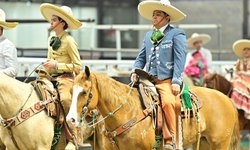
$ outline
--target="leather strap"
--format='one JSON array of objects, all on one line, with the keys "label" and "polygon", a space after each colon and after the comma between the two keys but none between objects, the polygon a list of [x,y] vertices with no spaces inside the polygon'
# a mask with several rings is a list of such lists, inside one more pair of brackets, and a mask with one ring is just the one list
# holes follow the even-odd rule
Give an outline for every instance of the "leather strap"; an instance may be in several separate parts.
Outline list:
[{"label": "leather strap", "polygon": [[17,149],[17,150],[21,150],[20,149],[14,137],[11,127],[7,127],[9,135],[11,136],[12,141]]},{"label": "leather strap", "polygon": [[181,116],[181,103],[179,98],[176,98],[176,103],[175,104],[176,108],[175,106],[176,120],[176,139],[175,140],[176,144],[176,148],[179,149],[183,147],[179,147],[183,145],[180,145],[179,140],[180,142],[181,137],[179,137],[180,134],[179,133],[184,131],[180,131],[179,128],[179,116]]},{"label": "leather strap", "polygon": [[106,130],[104,133],[104,135],[108,137],[109,138],[113,138],[119,135],[129,129],[133,126],[147,117],[152,111],[150,108],[148,108],[144,110],[143,109],[142,113],[139,114],[135,117],[131,119],[127,122],[116,129],[114,131],[110,132]]},{"label": "leather strap", "polygon": [[162,134],[161,131],[162,133],[163,123],[163,114],[162,109],[160,105],[157,105],[157,110],[156,114],[157,112],[156,121],[157,121],[156,132],[157,135],[161,135]]},{"label": "leather strap", "polygon": [[4,120],[4,127],[9,127],[16,126],[28,119],[34,115],[42,111],[48,103],[53,102],[51,101],[46,101],[43,103],[39,101],[40,102],[35,103],[34,105],[30,107],[25,110],[22,111],[16,116],[6,120]]}]

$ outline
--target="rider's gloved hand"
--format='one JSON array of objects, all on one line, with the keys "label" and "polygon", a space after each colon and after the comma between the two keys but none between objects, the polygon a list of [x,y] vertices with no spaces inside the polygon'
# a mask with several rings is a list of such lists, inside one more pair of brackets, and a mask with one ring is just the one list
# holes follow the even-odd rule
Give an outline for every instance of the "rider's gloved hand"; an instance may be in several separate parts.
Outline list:
[{"label": "rider's gloved hand", "polygon": [[132,73],[130,78],[132,82],[137,82],[138,80],[138,75],[136,73]]},{"label": "rider's gloved hand", "polygon": [[173,95],[176,96],[180,93],[180,85],[176,84],[172,84],[171,86]]}]

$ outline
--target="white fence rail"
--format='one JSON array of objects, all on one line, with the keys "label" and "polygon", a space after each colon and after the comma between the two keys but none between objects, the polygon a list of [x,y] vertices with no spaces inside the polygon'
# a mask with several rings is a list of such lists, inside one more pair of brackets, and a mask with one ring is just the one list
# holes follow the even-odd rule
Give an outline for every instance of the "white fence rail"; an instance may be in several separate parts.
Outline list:
[{"label": "white fence rail", "polygon": [[[82,60],[82,64],[85,65],[89,66],[92,71],[98,72],[102,72],[107,74],[110,76],[125,76],[129,74],[131,70],[131,68],[134,62],[133,60]],[[43,62],[47,61],[46,60],[45,58],[28,58],[20,57],[18,58],[19,64],[19,71],[18,76],[22,77],[25,76],[29,75],[37,66]],[[212,63],[212,67],[215,73],[226,74],[225,68],[230,68],[234,66],[235,61],[213,61]],[[32,73],[31,76],[36,76],[36,73]]]},{"label": "white fence rail", "polygon": [[[122,58],[122,53],[121,53],[123,49],[121,45],[122,41],[121,40],[121,32],[124,31],[140,31],[152,29],[153,27],[152,25],[148,25],[128,24],[119,24],[113,25],[115,24],[107,25],[102,25],[88,24],[81,29],[87,29],[91,30],[91,37],[90,48],[93,49],[103,49],[101,48],[97,48],[95,42],[97,38],[96,30],[113,30],[115,31],[115,35],[116,47],[115,46],[116,54],[116,58],[117,60],[121,60]],[[222,41],[222,28],[220,24],[180,24],[175,26],[184,29],[212,29],[217,31],[218,45],[217,47],[219,52],[219,60],[222,47],[221,45]],[[135,48],[133,49],[137,49],[139,48]]]}]

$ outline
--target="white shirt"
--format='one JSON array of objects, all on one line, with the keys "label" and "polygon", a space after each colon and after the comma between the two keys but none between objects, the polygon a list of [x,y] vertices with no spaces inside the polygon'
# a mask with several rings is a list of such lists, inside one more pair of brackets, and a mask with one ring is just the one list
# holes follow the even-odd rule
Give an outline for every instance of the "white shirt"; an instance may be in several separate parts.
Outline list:
[{"label": "white shirt", "polygon": [[[212,60],[212,56],[211,52],[207,49],[204,48],[204,47],[200,47],[202,48],[198,51],[202,54],[202,57],[206,59],[208,68],[208,70],[211,74],[213,71],[211,66]],[[186,67],[191,59],[192,61],[193,56],[191,55],[197,50],[193,50],[189,52],[188,53],[186,59],[186,65],[185,65]]]},{"label": "white shirt", "polygon": [[14,45],[11,41],[2,36],[0,36],[0,73],[3,73],[11,77],[15,77],[17,75],[18,71],[17,53],[16,47]]},{"label": "white shirt", "polygon": [[167,23],[166,25],[160,28],[159,30],[162,32],[164,32],[164,31],[168,25]]}]

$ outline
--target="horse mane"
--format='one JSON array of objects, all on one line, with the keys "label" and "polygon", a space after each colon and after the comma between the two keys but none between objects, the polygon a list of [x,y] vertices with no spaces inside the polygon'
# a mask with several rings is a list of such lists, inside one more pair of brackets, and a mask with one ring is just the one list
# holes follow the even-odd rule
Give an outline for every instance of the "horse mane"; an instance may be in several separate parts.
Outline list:
[{"label": "horse mane", "polygon": [[[98,94],[100,94],[100,99],[105,99],[111,103],[108,104],[112,107],[116,107],[120,105],[122,103],[127,103],[132,107],[130,108],[134,108],[134,106],[136,106],[140,105],[139,95],[136,89],[133,88],[129,95],[128,94],[130,90],[130,88],[129,86],[114,79],[104,74],[98,73],[93,73],[93,74],[95,77],[96,78],[98,91],[102,91]],[[138,99],[136,98],[137,96],[138,98]]]}]

